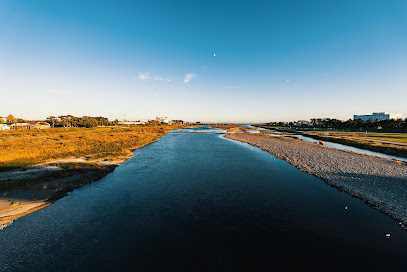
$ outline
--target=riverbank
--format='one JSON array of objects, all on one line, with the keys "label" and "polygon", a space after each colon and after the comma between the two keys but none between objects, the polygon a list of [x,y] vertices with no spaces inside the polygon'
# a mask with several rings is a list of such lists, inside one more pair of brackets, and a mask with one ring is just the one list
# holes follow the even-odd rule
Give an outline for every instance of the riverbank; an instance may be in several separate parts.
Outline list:
[{"label": "riverbank", "polygon": [[321,133],[288,129],[282,129],[261,125],[259,127],[267,129],[272,129],[274,130],[292,134],[299,134],[316,139],[317,140],[328,141],[358,148],[386,154],[389,155],[401,157],[407,157],[407,148],[406,144],[402,142],[388,141],[381,141],[377,139],[360,138],[346,136],[346,133],[342,133],[330,132],[326,135]]},{"label": "riverbank", "polygon": [[60,160],[21,169],[17,169],[0,173],[0,184],[3,189],[0,198],[0,230],[9,225],[15,220],[43,208],[48,206],[57,200],[63,197],[69,192],[88,183],[101,178],[113,171],[115,167],[121,164],[125,159],[115,162],[78,162],[83,159],[71,159],[69,160]]},{"label": "riverbank", "polygon": [[336,149],[295,139],[283,137],[272,137],[260,134],[238,133],[226,135],[227,138],[243,142],[248,143],[272,154],[278,158],[286,161],[300,170],[315,176],[323,180],[328,184],[357,198],[363,201],[372,207],[400,221],[400,225],[407,226],[407,163],[400,161],[386,159],[368,155]]},{"label": "riverbank", "polygon": [[300,134],[319,140],[333,142],[346,145],[368,150],[394,156],[407,157],[407,147],[404,143],[388,142],[379,142],[375,140],[369,139],[362,139],[356,138],[344,137],[333,135],[332,136],[326,135],[322,135],[314,133],[306,132],[301,132]]},{"label": "riverbank", "polygon": [[[4,160],[0,165],[3,169],[0,173],[0,230],[9,225],[15,220],[38,210],[46,207],[75,189],[105,176],[132,156],[132,152],[136,149],[156,141],[162,136],[166,135],[168,130],[180,128],[180,125],[155,127],[133,128],[105,128],[93,130],[78,129],[54,131],[41,134],[34,132],[19,132],[12,134],[8,141],[1,141],[4,145],[11,142],[25,141],[24,146],[18,146],[23,149],[28,145],[40,148],[42,144],[43,152],[39,154],[30,153],[24,158],[24,154],[17,154],[18,150],[12,150],[10,145],[3,149],[4,153],[13,154],[12,159]],[[99,150],[103,152],[82,156],[71,156],[60,159],[49,160],[55,156],[49,156],[48,161],[34,165],[26,166],[31,161],[35,162],[47,160],[44,154],[71,154],[73,148],[77,149],[77,154],[82,154],[88,150]],[[64,138],[63,147],[58,150],[51,146],[44,146],[44,137],[55,139]],[[108,136],[109,140],[102,146],[98,143]],[[85,138],[87,146],[78,145]],[[26,167],[16,168],[18,164]],[[74,141],[79,141],[77,147]],[[88,133],[97,135],[86,135]]]}]

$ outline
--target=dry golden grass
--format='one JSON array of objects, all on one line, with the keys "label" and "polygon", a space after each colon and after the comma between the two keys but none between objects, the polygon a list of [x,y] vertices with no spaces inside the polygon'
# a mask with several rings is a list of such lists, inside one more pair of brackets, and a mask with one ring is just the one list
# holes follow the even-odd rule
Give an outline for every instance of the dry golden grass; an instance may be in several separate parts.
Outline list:
[{"label": "dry golden grass", "polygon": [[122,127],[75,128],[62,128],[47,130],[4,131],[0,131],[0,171],[42,163],[53,159],[88,156],[89,155],[94,158],[112,158],[127,154],[126,150],[134,149],[157,140],[161,136],[165,135],[168,130],[180,128],[180,125],[164,125],[162,126],[146,126],[126,128]]}]

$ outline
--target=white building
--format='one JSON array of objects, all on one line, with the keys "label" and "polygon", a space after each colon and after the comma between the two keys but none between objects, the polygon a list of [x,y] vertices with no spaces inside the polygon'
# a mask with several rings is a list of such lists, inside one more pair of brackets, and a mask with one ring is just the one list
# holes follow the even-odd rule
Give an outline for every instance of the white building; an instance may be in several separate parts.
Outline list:
[{"label": "white building", "polygon": [[393,119],[401,119],[403,115],[399,114],[392,114],[385,112],[377,112],[379,113],[374,113],[371,115],[354,115],[354,120],[359,119],[365,121],[369,121],[367,120],[373,121],[377,121]]},{"label": "white building", "polygon": [[10,126],[7,124],[0,124],[0,130],[10,130]]},{"label": "white building", "polygon": [[167,117],[156,117],[156,121],[160,122],[161,123],[168,123],[166,124],[170,123],[170,119]]},{"label": "white building", "polygon": [[147,120],[143,119],[145,120],[129,121],[125,121],[127,120],[121,121],[118,123],[121,125],[140,125],[145,124],[149,121]]},{"label": "white building", "polygon": [[311,127],[314,125],[312,124],[308,121],[304,120],[299,120],[296,122],[294,122],[294,126],[307,126]]}]

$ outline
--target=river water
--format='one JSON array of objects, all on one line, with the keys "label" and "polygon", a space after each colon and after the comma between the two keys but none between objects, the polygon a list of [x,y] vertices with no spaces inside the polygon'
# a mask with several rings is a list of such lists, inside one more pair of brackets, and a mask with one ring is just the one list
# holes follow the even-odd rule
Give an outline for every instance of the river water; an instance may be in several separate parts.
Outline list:
[{"label": "river water", "polygon": [[330,187],[315,177],[299,171],[292,166],[257,148],[224,138],[221,134],[208,133],[168,134],[156,142],[136,150],[134,156],[101,180],[79,188],[50,206],[16,221],[9,227],[0,232],[0,271],[226,271],[252,271],[264,266],[267,270],[311,267],[315,269],[362,271],[384,269],[388,271],[407,266],[407,232],[394,220],[359,201]]}]

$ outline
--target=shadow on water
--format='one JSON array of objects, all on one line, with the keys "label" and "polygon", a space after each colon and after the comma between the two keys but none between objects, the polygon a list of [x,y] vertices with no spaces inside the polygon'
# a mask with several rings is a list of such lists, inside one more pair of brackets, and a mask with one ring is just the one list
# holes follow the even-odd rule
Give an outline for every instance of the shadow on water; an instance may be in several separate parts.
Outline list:
[{"label": "shadow on water", "polygon": [[401,226],[407,226],[407,177],[403,178],[399,178],[383,174],[383,175],[362,174],[360,173],[355,174],[343,173],[334,173],[330,176],[334,176],[341,181],[332,182],[326,181],[328,185],[339,190],[341,192],[345,192],[353,196],[374,208],[390,216],[400,223]]},{"label": "shadow on water", "polygon": [[[406,265],[407,233],[390,218],[370,208],[363,203],[330,187],[320,180],[303,172],[259,149],[227,139],[215,134],[171,134],[152,144],[136,150],[133,157],[101,180],[76,190],[47,208],[18,220],[11,226],[0,233],[0,259],[2,263],[0,271],[229,271],[274,270],[310,267],[314,270],[360,270],[395,269]],[[384,235],[391,232],[390,240]]]}]

